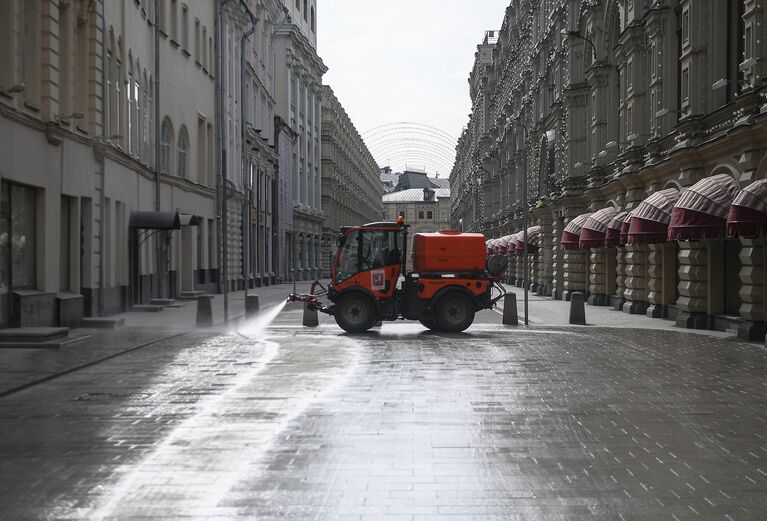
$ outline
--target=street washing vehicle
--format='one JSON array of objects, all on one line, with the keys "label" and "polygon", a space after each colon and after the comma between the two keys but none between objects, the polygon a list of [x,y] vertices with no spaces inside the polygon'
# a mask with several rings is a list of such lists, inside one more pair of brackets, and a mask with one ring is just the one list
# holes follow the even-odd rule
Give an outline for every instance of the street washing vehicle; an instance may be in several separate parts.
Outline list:
[{"label": "street washing vehicle", "polygon": [[[505,295],[505,289],[498,283],[508,261],[506,256],[486,256],[486,238],[482,234],[445,231],[434,233],[416,233],[413,238],[413,271],[407,271],[408,226],[400,216],[397,223],[385,222],[341,228],[331,272],[332,279],[328,289],[316,281],[312,286],[311,295],[291,294],[287,300],[294,302],[303,302],[319,311],[333,316],[340,327],[351,334],[365,332],[381,321],[392,321],[400,319],[417,320],[431,330],[446,332],[462,332],[472,324],[477,311],[491,308]],[[326,296],[333,304],[325,307],[319,299]]]}]

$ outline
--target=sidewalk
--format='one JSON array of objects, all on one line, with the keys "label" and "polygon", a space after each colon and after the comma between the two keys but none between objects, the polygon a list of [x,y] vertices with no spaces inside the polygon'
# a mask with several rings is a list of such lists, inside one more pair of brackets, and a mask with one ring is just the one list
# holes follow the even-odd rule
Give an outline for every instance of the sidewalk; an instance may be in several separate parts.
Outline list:
[{"label": "sidewalk", "polygon": [[[71,331],[71,337],[87,337],[82,341],[60,349],[0,349],[0,397],[7,395],[22,389],[134,350],[164,342],[175,340],[179,337],[193,333],[208,335],[220,334],[224,321],[224,295],[216,294],[213,300],[214,328],[196,329],[196,301],[176,301],[173,307],[168,307],[158,312],[128,312],[124,314],[125,325],[115,329],[97,329],[79,328]],[[293,289],[292,283],[248,290],[249,295],[259,295],[261,308],[283,301]],[[229,293],[229,321],[235,321],[244,316],[245,291]],[[297,292],[309,292],[310,283],[297,283]]]},{"label": "sidewalk", "polygon": [[[529,292],[528,297],[529,320],[530,326],[566,327],[591,327],[595,326],[617,328],[623,328],[646,329],[697,333],[719,338],[728,338],[736,336],[736,332],[726,332],[707,330],[691,330],[677,327],[674,321],[667,319],[651,318],[644,315],[632,315],[615,310],[611,307],[585,304],[586,326],[569,325],[569,314],[570,302],[539,296]],[[518,315],[521,324],[524,319],[523,289],[513,286],[505,285],[507,291],[516,295]],[[498,304],[499,308],[503,310],[503,299]]]}]

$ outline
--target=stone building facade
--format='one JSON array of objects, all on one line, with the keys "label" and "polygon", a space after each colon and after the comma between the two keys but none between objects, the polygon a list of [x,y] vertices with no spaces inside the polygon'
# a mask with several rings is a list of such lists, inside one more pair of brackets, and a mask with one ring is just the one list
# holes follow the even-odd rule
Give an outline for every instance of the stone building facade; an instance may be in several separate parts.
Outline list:
[{"label": "stone building facade", "polygon": [[[320,277],[322,224],[325,216],[322,209],[320,164],[321,108],[321,87],[322,77],[327,69],[317,52],[317,10],[316,0],[285,0],[284,6],[289,17],[274,29],[274,39],[276,63],[275,72],[275,113],[280,119],[295,135],[292,145],[290,172],[284,169],[289,165],[283,165],[279,172],[279,177],[288,176],[292,177],[293,212],[290,232],[279,238],[280,257],[285,262],[292,260],[292,264],[277,268],[291,275],[295,274],[296,280],[310,280]],[[292,141],[285,139],[282,143],[287,144]]]},{"label": "stone building facade", "polygon": [[[470,79],[473,112],[458,145],[451,186],[454,197],[452,220],[495,239],[521,231],[523,211],[527,204],[531,226],[540,225],[533,272],[525,283],[554,298],[568,298],[573,291],[587,292],[591,304],[609,304],[628,312],[675,319],[680,326],[737,330],[742,338],[763,339],[765,316],[765,243],[759,217],[765,210],[762,198],[767,171],[766,22],[767,14],[755,0],[537,0],[515,0],[507,7],[496,42],[482,41]],[[616,234],[615,242],[577,241],[584,236]],[[746,209],[751,221],[738,221]],[[526,184],[528,199],[522,196]]]},{"label": "stone building facade", "polygon": [[[0,179],[0,242],[0,326],[77,325],[83,316],[111,315],[155,297],[215,289],[217,270],[215,220],[214,118],[215,106],[213,40],[214,4],[138,1],[118,3],[95,1],[12,0],[0,3]],[[137,212],[152,213],[154,219],[142,220]],[[170,217],[162,223],[158,211]]]},{"label": "stone building facade", "polygon": [[384,191],[379,178],[379,168],[360,135],[331,88],[327,85],[322,87],[321,126],[321,151],[322,207],[325,215],[322,238],[322,275],[326,277],[330,276],[331,256],[341,225],[357,225],[380,221],[383,214],[382,196]]},{"label": "stone building facade", "polygon": [[415,233],[431,233],[451,228],[450,223],[450,215],[451,207],[450,190],[445,188],[414,188],[383,194],[384,221],[395,222],[399,216],[403,216],[410,227],[410,238],[409,251],[412,251],[412,238]]}]

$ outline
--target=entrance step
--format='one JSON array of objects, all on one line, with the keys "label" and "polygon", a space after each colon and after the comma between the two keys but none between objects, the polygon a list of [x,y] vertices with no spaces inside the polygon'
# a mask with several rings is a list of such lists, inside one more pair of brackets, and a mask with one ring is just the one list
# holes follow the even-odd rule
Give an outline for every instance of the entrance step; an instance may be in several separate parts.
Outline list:
[{"label": "entrance step", "polygon": [[69,337],[69,328],[51,327],[28,327],[26,328],[13,328],[0,330],[0,349],[58,349],[75,345],[89,339],[92,335],[81,335]]},{"label": "entrance step", "polygon": [[104,329],[114,329],[123,326],[125,323],[125,318],[122,314],[117,316],[107,317],[87,317],[82,319],[81,323],[81,327],[85,328]]},{"label": "entrance step", "polygon": [[150,300],[150,304],[152,305],[161,306],[170,306],[174,304],[175,300],[176,299],[166,299],[156,298]]},{"label": "entrance step", "polygon": [[23,327],[21,328],[16,328],[0,329],[0,342],[14,342],[18,343],[29,342],[44,342],[56,340],[69,336],[69,328],[65,327]]},{"label": "entrance step", "polygon": [[158,305],[136,305],[132,307],[132,311],[145,312],[159,312],[163,310],[164,306]]},{"label": "entrance step", "polygon": [[178,300],[196,300],[200,296],[206,294],[205,292],[201,291],[193,290],[195,291],[181,291]]}]

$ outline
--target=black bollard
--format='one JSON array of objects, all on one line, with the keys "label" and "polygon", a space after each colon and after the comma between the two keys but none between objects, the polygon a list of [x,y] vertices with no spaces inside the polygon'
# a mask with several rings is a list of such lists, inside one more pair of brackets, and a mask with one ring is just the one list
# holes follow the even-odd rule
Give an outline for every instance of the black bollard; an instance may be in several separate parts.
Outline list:
[{"label": "black bollard", "polygon": [[516,296],[514,293],[508,292],[504,297],[503,317],[502,322],[505,325],[512,325],[517,326],[519,322],[518,318]]},{"label": "black bollard", "polygon": [[245,309],[246,319],[250,319],[257,315],[260,309],[259,299],[258,295],[247,295],[245,299]]},{"label": "black bollard", "polygon": [[303,315],[303,326],[308,327],[315,327],[319,326],[318,312],[315,306],[308,304],[304,304]]},{"label": "black bollard", "polygon": [[212,301],[213,297],[212,295],[201,295],[197,297],[196,323],[197,327],[209,327],[213,325]]},{"label": "black bollard", "polygon": [[570,306],[569,323],[575,325],[586,325],[584,294],[580,292],[573,292],[571,295]]}]

